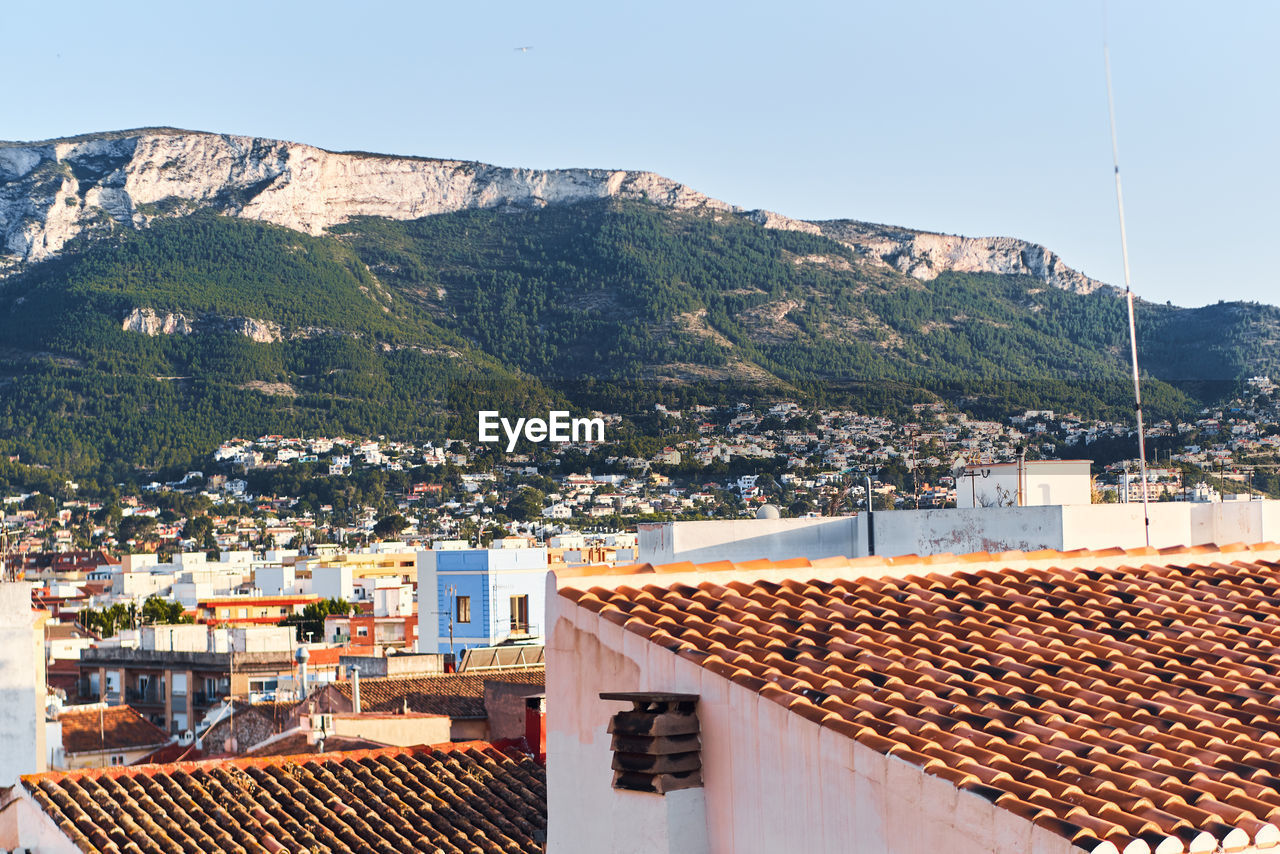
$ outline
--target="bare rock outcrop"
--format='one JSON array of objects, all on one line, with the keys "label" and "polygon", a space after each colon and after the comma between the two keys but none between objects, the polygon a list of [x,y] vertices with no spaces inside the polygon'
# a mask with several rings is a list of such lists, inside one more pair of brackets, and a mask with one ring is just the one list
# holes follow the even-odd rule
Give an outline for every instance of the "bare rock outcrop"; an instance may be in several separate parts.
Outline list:
[{"label": "bare rock outcrop", "polygon": [[182,314],[173,312],[158,312],[150,308],[135,308],[123,320],[121,329],[150,336],[178,334],[189,335],[194,332],[192,321]]},{"label": "bare rock outcrop", "polygon": [[[0,143],[0,272],[56,255],[75,236],[118,226],[144,227],[154,218],[207,209],[316,234],[359,215],[406,220],[476,208],[533,208],[605,198],[640,200],[677,210],[705,210],[739,215],[765,227],[823,234],[852,248],[865,258],[927,281],[947,270],[1031,275],[1055,287],[1086,293],[1106,286],[1071,269],[1045,247],[1012,238],[964,238],[851,221],[805,222],[767,211],[746,211],[698,192],[685,185],[650,172],[594,169],[539,170],[498,167],[475,162],[328,151],[304,144],[260,138],[165,129],[144,129],[29,143]],[[245,331],[251,338],[279,336],[279,329]]]},{"label": "bare rock outcrop", "polygon": [[[229,317],[206,316],[191,318],[179,312],[159,311],[148,307],[132,309],[122,321],[122,330],[151,336],[166,335],[189,335],[211,332],[230,332],[241,335],[259,343],[272,343],[280,341],[285,337],[281,326],[273,321],[244,317]],[[289,337],[312,337],[319,334],[329,334],[329,330],[314,328],[305,328]]]}]

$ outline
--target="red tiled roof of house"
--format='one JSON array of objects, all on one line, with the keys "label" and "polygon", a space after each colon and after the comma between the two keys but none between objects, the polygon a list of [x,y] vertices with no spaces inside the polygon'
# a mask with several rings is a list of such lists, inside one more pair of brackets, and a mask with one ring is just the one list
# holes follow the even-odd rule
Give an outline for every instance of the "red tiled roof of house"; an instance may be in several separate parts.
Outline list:
[{"label": "red tiled roof of house", "polygon": [[341,647],[330,647],[328,648],[309,648],[309,656],[308,663],[313,668],[321,666],[338,665],[340,661],[340,657],[344,655],[350,655],[349,651]]},{"label": "red tiled roof of house", "polygon": [[198,761],[207,757],[205,752],[192,744],[184,744],[177,742],[173,742],[158,749],[129,764],[134,765],[175,763],[181,761]]},{"label": "red tiled roof of house", "polygon": [[[545,667],[516,670],[421,676],[360,678],[361,710],[365,712],[396,712],[404,709],[406,701],[410,712],[444,715],[457,719],[482,719],[488,716],[484,704],[484,682],[489,681],[545,686]],[[352,682],[344,681],[331,684],[349,701],[352,696]]]},{"label": "red tiled roof of house", "polygon": [[91,753],[101,751],[121,751],[157,747],[170,741],[170,735],[127,705],[108,707],[96,705],[87,709],[70,708],[62,712],[58,719],[61,725],[63,750],[69,754]]},{"label": "red tiled roof of house", "polygon": [[49,622],[44,625],[46,641],[57,640],[96,639],[94,634],[78,624],[72,623],[57,623]]},{"label": "red tiled roof of house", "polygon": [[321,744],[308,738],[307,732],[298,730],[269,740],[245,752],[244,756],[286,756],[327,752],[342,752],[383,748],[387,744],[363,738],[343,736],[330,736]]},{"label": "red tiled roof of house", "polygon": [[1226,851],[1280,845],[1280,719],[1275,706],[1280,678],[1280,545],[988,555],[978,558],[804,561],[785,570],[769,562],[715,566],[686,576],[689,566],[640,570],[625,578],[603,577],[559,590],[563,597],[818,724],[908,762],[1092,850],[1107,843],[1159,851]]},{"label": "red tiled roof of house", "polygon": [[514,758],[480,742],[413,749],[397,748],[316,755],[297,759],[277,757],[130,767],[22,777],[24,788],[53,823],[85,854],[120,851],[146,854],[272,852],[390,852],[429,851],[456,854],[479,852],[541,852],[546,825],[546,794],[544,769],[529,757]]}]

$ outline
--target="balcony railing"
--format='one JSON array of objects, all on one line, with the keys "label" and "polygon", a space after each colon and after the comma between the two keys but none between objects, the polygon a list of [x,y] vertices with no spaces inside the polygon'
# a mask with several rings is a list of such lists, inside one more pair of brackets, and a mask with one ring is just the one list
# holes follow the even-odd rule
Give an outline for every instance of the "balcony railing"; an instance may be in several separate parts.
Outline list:
[{"label": "balcony railing", "polygon": [[125,691],[125,697],[128,703],[156,704],[163,704],[165,701],[164,695],[153,686],[150,686],[145,689],[140,690],[136,688],[127,687]]}]

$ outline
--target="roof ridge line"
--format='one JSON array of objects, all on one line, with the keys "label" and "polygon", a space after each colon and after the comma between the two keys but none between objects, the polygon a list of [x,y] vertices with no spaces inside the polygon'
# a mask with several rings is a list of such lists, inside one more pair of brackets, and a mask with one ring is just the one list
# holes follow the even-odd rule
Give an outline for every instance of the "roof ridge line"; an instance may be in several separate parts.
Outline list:
[{"label": "roof ridge line", "polygon": [[664,564],[639,563],[622,566],[589,566],[552,570],[557,589],[587,591],[594,587],[610,589],[634,583],[667,585],[689,581],[805,580],[848,577],[848,569],[869,570],[856,577],[904,577],[912,569],[923,570],[928,574],[948,574],[971,570],[976,564],[995,564],[1011,568],[1048,568],[1064,561],[1090,561],[1097,567],[1117,568],[1137,558],[1157,558],[1161,564],[1181,556],[1193,556],[1203,560],[1212,555],[1233,555],[1274,553],[1273,559],[1280,559],[1280,542],[1265,541],[1251,544],[1243,542],[1152,547],[1059,550],[1043,549],[1030,551],[1014,550],[993,553],[984,551],[956,554],[948,552],[926,555],[835,557],[816,559],[795,558],[785,560],[715,561],[699,564],[687,561]]},{"label": "roof ridge line", "polygon": [[117,779],[122,777],[153,776],[163,770],[177,770],[189,773],[209,766],[246,768],[255,767],[259,768],[347,759],[357,760],[392,755],[413,755],[433,751],[445,753],[492,750],[508,754],[488,741],[473,740],[468,741],[361,749],[352,751],[333,751],[315,754],[296,754],[254,757],[247,756],[217,757],[176,762],[72,769],[61,771],[49,771],[20,776],[19,780],[30,788],[46,781],[54,783],[69,779],[77,780],[89,777],[97,778],[105,776]]}]

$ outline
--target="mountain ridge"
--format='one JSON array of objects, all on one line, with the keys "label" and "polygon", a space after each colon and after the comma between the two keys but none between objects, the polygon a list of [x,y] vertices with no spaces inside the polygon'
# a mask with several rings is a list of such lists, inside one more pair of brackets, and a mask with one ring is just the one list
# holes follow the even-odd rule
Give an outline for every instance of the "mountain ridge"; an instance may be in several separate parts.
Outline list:
[{"label": "mountain ridge", "polygon": [[[656,403],[793,399],[895,417],[912,417],[912,404],[942,401],[985,419],[1030,409],[1070,410],[1089,417],[1122,417],[1132,407],[1124,304],[1113,289],[1084,277],[1043,246],[1011,238],[966,238],[847,220],[810,222],[734,207],[652,173],[600,170],[512,170],[472,163],[333,153],[274,140],[160,129],[0,147],[0,257],[10,261],[0,283],[0,457],[115,483],[163,466],[188,470],[227,437],[246,433],[392,435],[407,439],[473,436],[478,408],[530,412],[572,406],[646,418]],[[1147,409],[1156,422],[1226,398],[1250,375],[1280,372],[1280,307],[1230,303],[1193,310],[1138,301],[1139,344]]]},{"label": "mountain ridge", "polygon": [[0,277],[19,266],[53,257],[76,236],[123,225],[141,229],[157,216],[180,215],[204,208],[318,235],[362,215],[407,220],[476,208],[528,208],[606,198],[643,201],[674,210],[697,209],[743,217],[766,228],[822,234],[848,246],[869,261],[926,281],[949,271],[1032,276],[1052,286],[1083,294],[1112,288],[1073,269],[1047,247],[1012,237],[964,237],[850,220],[804,221],[766,210],[748,210],[697,191],[687,185],[649,171],[609,169],[534,169],[495,166],[474,161],[324,149],[301,143],[258,137],[161,127],[93,133],[33,142],[0,141]]}]

